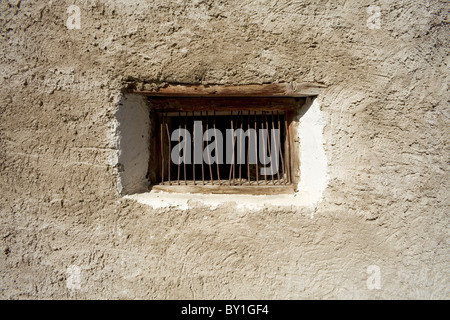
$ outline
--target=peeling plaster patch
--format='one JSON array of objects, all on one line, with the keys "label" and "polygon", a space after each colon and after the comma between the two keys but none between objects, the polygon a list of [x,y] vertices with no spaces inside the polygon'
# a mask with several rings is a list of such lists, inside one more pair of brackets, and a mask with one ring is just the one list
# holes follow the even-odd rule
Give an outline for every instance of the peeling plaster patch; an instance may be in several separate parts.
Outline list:
[{"label": "peeling plaster patch", "polygon": [[324,147],[325,142],[323,135],[323,131],[325,124],[321,114],[320,106],[317,99],[312,100],[308,98],[303,109],[299,116],[298,138],[300,142],[300,173],[301,171],[300,181],[297,188],[298,192],[303,198],[308,199],[313,210],[311,214],[311,219],[316,209],[323,198],[323,194],[329,182],[328,165]]},{"label": "peeling plaster patch", "polygon": [[66,272],[67,276],[66,283],[66,287],[70,290],[80,290],[81,288],[81,270],[80,266],[72,265],[68,267]]},{"label": "peeling plaster patch", "polygon": [[237,202],[236,207],[237,209],[242,211],[243,210],[257,211],[261,211],[263,208],[262,206],[257,203],[239,202]]},{"label": "peeling plaster patch", "polygon": [[136,200],[138,202],[145,205],[151,206],[155,210],[172,208],[181,210],[185,211],[189,208],[188,202],[191,198],[181,193],[179,197],[171,197],[170,194],[162,194],[144,193],[142,194],[137,194],[126,196],[124,198]]}]

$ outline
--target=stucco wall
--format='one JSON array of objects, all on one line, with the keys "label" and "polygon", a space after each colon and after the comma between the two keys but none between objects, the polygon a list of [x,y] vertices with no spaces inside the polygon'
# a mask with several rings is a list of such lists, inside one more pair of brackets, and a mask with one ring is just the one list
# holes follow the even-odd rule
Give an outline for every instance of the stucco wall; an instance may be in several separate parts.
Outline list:
[{"label": "stucco wall", "polygon": [[[117,1],[1,1],[0,146],[0,298],[227,298],[449,298],[448,192],[449,184],[448,4],[438,1],[294,1],[290,0],[222,1]],[[189,207],[150,206],[119,194],[118,108],[128,84],[144,88],[170,83],[237,84],[291,82],[318,82],[328,86],[317,99],[319,122],[323,123],[321,140],[327,164],[327,182],[314,213],[306,207],[267,205],[261,211],[232,201],[210,206],[193,198],[187,200]],[[69,5],[80,7],[80,30],[67,23]],[[367,284],[374,278],[367,270],[368,266],[379,266],[380,289]],[[370,5],[380,7],[379,26],[376,11],[366,11]]]}]

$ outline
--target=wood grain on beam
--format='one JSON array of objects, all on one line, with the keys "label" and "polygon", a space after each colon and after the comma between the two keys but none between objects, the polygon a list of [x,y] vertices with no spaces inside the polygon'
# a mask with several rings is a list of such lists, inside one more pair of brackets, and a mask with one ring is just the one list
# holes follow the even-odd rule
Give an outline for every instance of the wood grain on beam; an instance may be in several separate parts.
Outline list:
[{"label": "wood grain on beam", "polygon": [[214,110],[229,111],[238,111],[242,110],[249,111],[281,111],[294,110],[297,106],[296,98],[284,97],[275,97],[274,99],[257,97],[250,99],[236,97],[232,98],[228,97],[227,98],[219,97],[212,99],[201,97],[190,97],[176,98],[166,97],[162,98],[158,97],[148,97],[149,101],[153,110],[158,111],[210,111]]},{"label": "wood grain on beam", "polygon": [[174,85],[170,84],[164,87],[158,89],[145,91],[135,90],[129,90],[130,93],[142,94],[150,96],[156,96],[187,97],[191,96],[204,97],[305,97],[318,95],[325,87],[324,85],[313,83],[303,83],[295,84],[282,83],[278,84],[261,84],[239,85]]}]

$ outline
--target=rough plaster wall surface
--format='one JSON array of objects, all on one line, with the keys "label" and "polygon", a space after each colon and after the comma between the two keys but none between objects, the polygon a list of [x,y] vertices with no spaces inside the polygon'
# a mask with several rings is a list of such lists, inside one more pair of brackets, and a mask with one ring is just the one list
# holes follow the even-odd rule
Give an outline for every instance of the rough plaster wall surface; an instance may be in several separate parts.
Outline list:
[{"label": "rough plaster wall surface", "polygon": [[[174,1],[161,0],[143,1],[1,1],[0,128],[0,298],[169,298],[210,299],[347,298],[392,299],[405,298],[449,298],[449,180],[448,5],[441,1],[306,0]],[[172,82],[214,84],[309,82],[321,82],[328,87],[316,100],[324,123],[322,133],[329,180],[312,218],[309,208],[278,206],[276,201],[260,210],[250,207],[240,210],[219,201],[214,209],[194,197],[187,199],[187,208],[146,205],[117,193],[120,170],[117,140],[117,114],[123,90],[128,84],[146,88]],[[67,29],[68,6],[78,5],[81,13],[80,29]],[[368,286],[368,266],[378,265],[381,277],[379,289]],[[368,6],[380,7],[380,28],[370,28]]]}]

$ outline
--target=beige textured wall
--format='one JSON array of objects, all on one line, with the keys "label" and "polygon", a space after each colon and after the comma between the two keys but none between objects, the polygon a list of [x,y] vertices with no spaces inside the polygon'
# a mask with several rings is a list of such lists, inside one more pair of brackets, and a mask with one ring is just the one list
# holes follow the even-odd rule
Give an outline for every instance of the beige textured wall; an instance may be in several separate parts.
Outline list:
[{"label": "beige textured wall", "polygon": [[[209,0],[95,1],[72,0],[48,1],[0,1],[1,58],[0,75],[0,298],[225,298],[288,298],[449,298],[449,133],[448,54],[449,48],[448,5],[441,1],[388,1],[264,0],[214,1]],[[112,133],[116,131],[115,111],[127,82],[146,87],[169,82],[235,84],[289,82],[324,82],[328,87],[318,99],[325,122],[324,135],[330,180],[313,218],[303,209],[287,210],[272,205],[261,211],[235,210],[233,202],[211,211],[193,202],[188,210],[155,209],[117,195],[117,145]],[[81,13],[81,29],[67,29],[68,6],[77,4]],[[380,289],[368,290],[367,266],[378,265],[381,277]],[[367,8],[373,4],[381,9],[380,29],[373,29]]]}]

